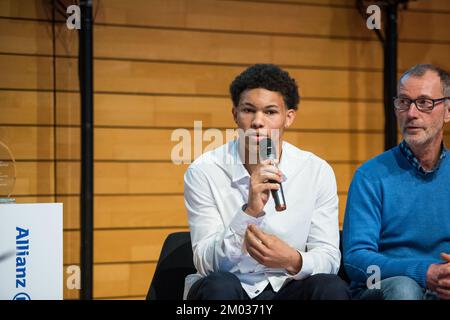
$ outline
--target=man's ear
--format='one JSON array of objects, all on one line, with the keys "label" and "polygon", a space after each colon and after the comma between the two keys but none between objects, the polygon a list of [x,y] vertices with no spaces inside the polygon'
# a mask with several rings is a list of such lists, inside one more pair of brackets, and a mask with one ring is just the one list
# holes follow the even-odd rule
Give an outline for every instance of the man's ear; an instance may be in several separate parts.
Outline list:
[{"label": "man's ear", "polygon": [[237,121],[237,109],[234,105],[232,108],[232,112],[234,121],[237,125],[238,122]]},{"label": "man's ear", "polygon": [[446,102],[445,109],[444,121],[445,123],[450,122],[450,99],[448,99],[444,102]]},{"label": "man's ear", "polygon": [[288,128],[294,122],[296,115],[296,110],[294,109],[288,109],[286,115],[286,119],[285,128]]}]

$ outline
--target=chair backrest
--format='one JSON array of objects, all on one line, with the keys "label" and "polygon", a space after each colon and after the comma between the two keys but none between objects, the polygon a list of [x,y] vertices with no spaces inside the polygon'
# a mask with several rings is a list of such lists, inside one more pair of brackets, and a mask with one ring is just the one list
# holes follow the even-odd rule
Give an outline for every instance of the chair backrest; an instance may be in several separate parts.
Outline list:
[{"label": "chair backrest", "polygon": [[[189,232],[177,232],[168,235],[163,245],[151,284],[147,296],[147,300],[183,300],[184,284],[185,277],[189,274],[197,273],[193,261],[193,257],[190,234]],[[345,271],[343,264],[343,260],[341,257],[341,264],[338,274],[344,281],[349,282],[349,279]],[[342,256],[342,231],[340,234],[340,250]]]},{"label": "chair backrest", "polygon": [[185,277],[189,274],[197,273],[193,262],[193,258],[190,234],[189,232],[177,232],[168,235],[163,245],[151,284],[147,296],[147,300],[183,300],[184,284]]}]

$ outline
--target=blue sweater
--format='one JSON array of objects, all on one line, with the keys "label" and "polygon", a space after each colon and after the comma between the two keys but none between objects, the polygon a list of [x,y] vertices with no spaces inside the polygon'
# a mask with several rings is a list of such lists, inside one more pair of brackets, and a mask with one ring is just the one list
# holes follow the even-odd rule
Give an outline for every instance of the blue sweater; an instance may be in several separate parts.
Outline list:
[{"label": "blue sweater", "polygon": [[403,275],[416,280],[422,287],[426,288],[426,274],[430,264],[443,262],[440,258],[440,252],[450,253],[450,152],[447,151],[436,172],[426,175],[420,174],[405,157],[398,146],[370,160],[361,166],[354,175],[349,191],[343,228],[344,265],[354,288],[366,285],[366,279],[374,273],[368,267],[372,265],[379,266],[381,273],[381,279]]}]

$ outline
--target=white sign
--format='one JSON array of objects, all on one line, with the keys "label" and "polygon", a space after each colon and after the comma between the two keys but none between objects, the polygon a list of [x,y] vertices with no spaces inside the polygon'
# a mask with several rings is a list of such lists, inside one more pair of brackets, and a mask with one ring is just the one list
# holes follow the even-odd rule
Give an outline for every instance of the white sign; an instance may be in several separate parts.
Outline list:
[{"label": "white sign", "polygon": [[63,207],[61,203],[37,204],[0,204],[0,300],[34,300],[63,299]]}]

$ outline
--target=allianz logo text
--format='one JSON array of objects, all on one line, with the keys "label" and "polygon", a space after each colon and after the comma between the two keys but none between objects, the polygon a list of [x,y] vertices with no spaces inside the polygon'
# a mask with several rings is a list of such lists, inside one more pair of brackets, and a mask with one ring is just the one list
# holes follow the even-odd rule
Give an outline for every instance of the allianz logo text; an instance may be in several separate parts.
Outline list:
[{"label": "allianz logo text", "polygon": [[[27,256],[29,256],[29,229],[22,228],[20,227],[16,227],[17,234],[16,237],[16,289],[26,289],[27,284],[26,279],[27,274],[26,272]],[[13,300],[31,300],[30,296],[24,292],[20,292],[13,297]]]}]

